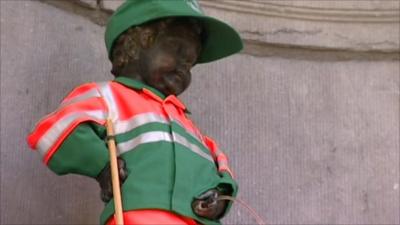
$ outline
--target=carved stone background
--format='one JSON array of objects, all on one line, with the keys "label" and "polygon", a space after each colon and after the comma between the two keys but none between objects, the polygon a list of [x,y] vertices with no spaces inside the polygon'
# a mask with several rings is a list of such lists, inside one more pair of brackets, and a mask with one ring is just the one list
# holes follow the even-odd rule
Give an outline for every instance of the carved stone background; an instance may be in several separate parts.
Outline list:
[{"label": "carved stone background", "polygon": [[[277,44],[318,48],[333,48],[368,51],[372,50],[392,52],[397,52],[399,48],[399,33],[392,31],[399,22],[399,1],[349,0],[318,1],[278,0],[251,0],[243,1],[221,0],[200,0],[201,4],[209,15],[218,17],[231,24],[239,31],[244,39]],[[109,0],[102,0],[99,6],[105,9],[114,10],[119,6],[121,1]]]},{"label": "carved stone background", "polygon": [[[363,51],[379,51],[396,52],[399,48],[399,41],[400,37],[398,32],[392,32],[395,25],[399,23],[399,1],[393,1],[382,2],[370,1],[257,1],[219,1],[205,0],[201,3],[208,9],[208,14],[220,17],[234,25],[241,33],[244,39],[276,44],[324,49],[329,48]],[[224,13],[220,13],[222,9]]]},{"label": "carved stone background", "polygon": [[[300,0],[258,1],[200,0],[207,14],[223,19],[238,29],[245,41],[245,50],[241,54],[213,63],[195,66],[192,86],[181,96],[193,113],[192,117],[203,131],[216,139],[229,155],[240,185],[240,197],[254,207],[269,224],[399,224],[399,195],[400,173],[399,134],[400,112],[399,15],[400,1],[349,1],[306,1]],[[71,88],[84,82],[112,79],[103,39],[105,21],[113,10],[122,2],[117,0],[43,1],[25,1],[1,0],[0,4],[1,22],[1,166],[1,213],[0,224],[96,224],[102,207],[96,182],[80,176],[57,177],[44,166],[35,152],[30,151],[25,143],[25,137],[38,119],[56,108],[60,101]],[[254,224],[244,209],[237,204],[224,222],[228,224]]]}]

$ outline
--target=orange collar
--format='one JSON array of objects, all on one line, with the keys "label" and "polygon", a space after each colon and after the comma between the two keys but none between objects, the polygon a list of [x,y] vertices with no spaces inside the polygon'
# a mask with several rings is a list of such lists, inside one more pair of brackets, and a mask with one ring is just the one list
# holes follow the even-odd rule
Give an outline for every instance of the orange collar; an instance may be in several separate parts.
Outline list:
[{"label": "orange collar", "polygon": [[190,113],[182,102],[182,101],[178,99],[175,95],[170,95],[166,97],[160,91],[137,80],[132,79],[127,77],[119,76],[113,81],[123,84],[123,85],[136,90],[140,90],[147,95],[151,97],[157,101],[161,103],[166,102],[170,102],[176,106],[176,107],[180,108],[187,113],[191,114]]}]

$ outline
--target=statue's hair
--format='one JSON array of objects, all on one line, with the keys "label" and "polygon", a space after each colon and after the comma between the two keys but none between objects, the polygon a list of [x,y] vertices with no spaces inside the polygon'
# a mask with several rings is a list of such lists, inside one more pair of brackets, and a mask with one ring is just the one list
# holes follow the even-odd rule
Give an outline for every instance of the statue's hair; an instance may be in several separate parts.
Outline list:
[{"label": "statue's hair", "polygon": [[201,26],[195,19],[181,18],[169,18],[167,19],[162,19],[143,24],[143,25],[131,27],[119,36],[115,43],[111,54],[112,64],[112,68],[111,73],[115,76],[120,75],[120,71],[127,65],[131,62],[139,59],[140,50],[142,49],[139,38],[140,38],[140,32],[147,28],[151,26],[154,31],[150,37],[149,37],[151,45],[154,41],[159,33],[169,24],[178,20],[191,23],[194,27],[203,41],[205,38],[203,30]]},{"label": "statue's hair", "polygon": [[139,57],[139,52],[141,48],[139,37],[139,33],[141,29],[140,27],[132,27],[123,33],[117,40],[114,45],[111,56],[112,58],[112,69],[111,73],[116,76],[118,76],[121,69],[125,67],[131,60],[137,60]]}]

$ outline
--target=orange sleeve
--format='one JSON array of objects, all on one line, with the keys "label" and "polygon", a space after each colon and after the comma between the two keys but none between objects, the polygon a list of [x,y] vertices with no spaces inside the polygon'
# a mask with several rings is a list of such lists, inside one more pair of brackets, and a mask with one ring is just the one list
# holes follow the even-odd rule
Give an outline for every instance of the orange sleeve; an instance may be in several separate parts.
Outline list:
[{"label": "orange sleeve", "polygon": [[229,168],[228,159],[224,152],[221,151],[218,147],[215,141],[209,137],[208,136],[204,136],[204,139],[205,143],[208,147],[214,159],[218,166],[218,171],[221,172],[228,172],[233,178],[233,173],[231,169]]},{"label": "orange sleeve", "polygon": [[81,123],[91,121],[102,125],[105,124],[107,113],[107,108],[97,88],[97,83],[88,83],[75,88],[62,102],[58,109],[44,117],[44,118],[37,123],[32,133],[30,133],[27,139],[29,146],[33,149],[38,151],[42,156],[45,163],[47,163],[50,158],[54,153],[66,137]]}]

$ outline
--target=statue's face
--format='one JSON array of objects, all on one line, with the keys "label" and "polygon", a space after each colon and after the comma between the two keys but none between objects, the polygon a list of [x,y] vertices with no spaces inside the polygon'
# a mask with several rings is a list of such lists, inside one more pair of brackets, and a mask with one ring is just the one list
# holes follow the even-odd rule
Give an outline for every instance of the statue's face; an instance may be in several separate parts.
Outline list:
[{"label": "statue's face", "polygon": [[176,22],[167,25],[157,36],[153,44],[149,47],[141,50],[139,62],[140,72],[140,76],[145,83],[157,89],[166,95],[178,95],[184,91],[189,86],[191,79],[191,69],[194,65],[200,53],[201,45],[200,36],[191,23]]}]

